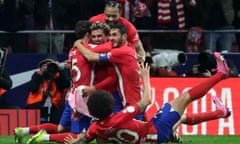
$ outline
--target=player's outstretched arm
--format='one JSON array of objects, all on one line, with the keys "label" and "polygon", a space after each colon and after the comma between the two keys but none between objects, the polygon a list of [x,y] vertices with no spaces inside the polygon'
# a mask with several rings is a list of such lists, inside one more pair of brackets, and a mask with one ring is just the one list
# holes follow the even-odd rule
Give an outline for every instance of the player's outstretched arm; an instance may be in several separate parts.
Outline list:
[{"label": "player's outstretched arm", "polygon": [[85,58],[89,61],[99,61],[99,58],[98,53],[96,53],[90,50],[85,47],[83,46],[85,45],[83,45],[81,40],[76,40],[74,43],[74,47],[78,48],[78,49]]},{"label": "player's outstretched arm", "polygon": [[77,138],[74,138],[70,135],[64,138],[64,142],[65,140],[64,144],[83,144],[87,143],[87,140],[85,138],[85,133],[79,133]]},{"label": "player's outstretched arm", "polygon": [[147,64],[144,65],[142,62],[140,69],[140,75],[142,78],[144,82],[144,90],[142,99],[138,102],[139,108],[140,106],[140,108],[142,112],[149,103],[150,105],[151,99],[151,92],[150,77],[149,70],[150,72],[150,66]]}]

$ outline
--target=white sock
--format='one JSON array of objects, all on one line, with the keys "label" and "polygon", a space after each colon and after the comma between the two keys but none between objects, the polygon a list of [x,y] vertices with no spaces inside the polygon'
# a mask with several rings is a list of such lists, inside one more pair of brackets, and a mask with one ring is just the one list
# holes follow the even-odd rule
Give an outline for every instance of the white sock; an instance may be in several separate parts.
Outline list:
[{"label": "white sock", "polygon": [[45,141],[49,141],[50,139],[50,134],[47,134],[43,136],[43,140]]},{"label": "white sock", "polygon": [[22,131],[24,135],[28,135],[30,132],[30,128],[28,127],[24,127],[26,128],[22,128]]}]

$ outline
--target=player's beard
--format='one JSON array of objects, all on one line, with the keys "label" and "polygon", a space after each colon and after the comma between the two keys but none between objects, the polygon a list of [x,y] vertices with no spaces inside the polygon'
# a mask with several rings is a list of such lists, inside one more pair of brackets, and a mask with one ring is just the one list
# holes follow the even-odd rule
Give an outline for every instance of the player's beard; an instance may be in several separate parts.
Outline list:
[{"label": "player's beard", "polygon": [[109,25],[114,25],[118,23],[118,21],[110,21],[106,20],[106,23]]},{"label": "player's beard", "polygon": [[122,38],[117,41],[115,41],[113,47],[116,48],[117,48],[123,45],[123,39]]}]

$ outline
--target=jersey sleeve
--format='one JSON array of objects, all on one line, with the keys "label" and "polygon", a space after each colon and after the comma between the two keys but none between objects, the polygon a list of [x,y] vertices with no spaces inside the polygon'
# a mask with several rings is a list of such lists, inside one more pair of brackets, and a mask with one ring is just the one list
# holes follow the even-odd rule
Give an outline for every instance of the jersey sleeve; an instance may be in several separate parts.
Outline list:
[{"label": "jersey sleeve", "polygon": [[100,22],[105,23],[105,18],[104,14],[98,14],[98,15],[90,17],[89,22]]},{"label": "jersey sleeve", "polygon": [[87,141],[90,141],[96,138],[97,136],[96,132],[97,134],[96,129],[96,123],[94,123],[96,122],[92,123],[85,134],[85,139],[86,137]]},{"label": "jersey sleeve", "polygon": [[[109,60],[110,62],[119,63],[128,63],[128,58],[129,58],[133,56],[132,53],[132,49],[128,47],[124,47],[126,48],[115,48],[110,51],[108,55],[109,55]],[[130,57],[128,56],[126,55],[130,55]]]},{"label": "jersey sleeve", "polygon": [[99,45],[92,49],[91,50],[97,53],[104,53],[109,52],[112,48],[112,42],[110,41]]}]

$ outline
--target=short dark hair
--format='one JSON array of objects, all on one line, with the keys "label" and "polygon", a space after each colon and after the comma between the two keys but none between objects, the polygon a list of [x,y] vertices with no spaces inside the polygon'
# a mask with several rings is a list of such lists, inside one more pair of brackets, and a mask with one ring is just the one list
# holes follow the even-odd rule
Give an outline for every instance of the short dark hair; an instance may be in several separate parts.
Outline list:
[{"label": "short dark hair", "polygon": [[117,8],[121,11],[121,7],[122,8],[120,3],[119,3],[116,1],[110,0],[109,2],[108,0],[105,6],[106,9],[106,7]]},{"label": "short dark hair", "polygon": [[110,29],[119,29],[120,33],[123,35],[124,34],[128,34],[128,30],[127,29],[123,24],[117,23],[118,24],[114,24],[110,25]]},{"label": "short dark hair", "polygon": [[91,115],[95,117],[96,118],[100,119],[100,120],[105,118],[109,116],[113,112],[114,106],[115,101],[112,95],[108,92],[104,90],[97,90],[90,95],[87,103],[88,109]]},{"label": "short dark hair", "polygon": [[75,27],[75,33],[78,39],[81,38],[83,38],[86,33],[89,32],[90,32],[90,27],[91,23],[89,21],[85,20],[80,20],[76,22]]}]

